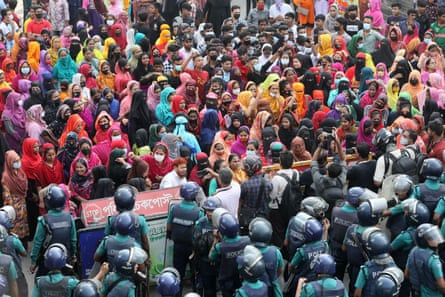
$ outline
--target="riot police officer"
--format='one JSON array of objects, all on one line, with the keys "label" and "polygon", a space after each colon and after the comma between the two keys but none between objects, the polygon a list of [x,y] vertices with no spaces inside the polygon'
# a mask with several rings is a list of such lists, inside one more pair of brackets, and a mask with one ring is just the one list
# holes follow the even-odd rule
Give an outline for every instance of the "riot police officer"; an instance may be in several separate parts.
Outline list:
[{"label": "riot police officer", "polygon": [[[415,245],[415,239],[416,229],[420,224],[429,223],[430,213],[427,207],[421,202],[411,197],[403,202],[405,210],[405,220],[408,227],[391,242],[390,249],[391,254],[393,257],[397,266],[404,270],[407,262],[408,254]],[[401,285],[400,292],[400,296],[409,296],[411,290],[410,287],[409,279],[405,279]]]},{"label": "riot police officer", "polygon": [[[218,233],[215,237],[213,245],[209,255],[210,261],[220,261],[220,268],[218,278],[223,297],[232,297],[236,290],[241,286],[241,282],[239,281],[237,265],[237,256],[241,255],[245,247],[249,242],[248,237],[244,237],[239,236],[239,224],[235,217],[222,208],[223,212],[218,220],[215,213],[222,209],[220,207],[214,211],[213,220],[218,229]],[[220,238],[222,235],[221,242],[219,242]]]},{"label": "riot police officer", "polygon": [[[6,232],[0,232],[0,251],[5,254],[9,255],[13,258],[15,266],[18,276],[18,281],[21,285],[18,287],[20,296],[28,296],[28,286],[27,281],[22,268],[22,264],[20,256],[25,257],[28,255],[23,245],[21,240],[13,233],[9,232],[13,224],[13,220],[9,217],[12,210],[13,214],[13,218],[15,219],[15,212],[14,208],[8,212],[4,211],[0,211],[0,224],[4,227]],[[7,207],[10,208],[9,204]]]},{"label": "riot police officer", "polygon": [[194,254],[197,265],[197,287],[203,297],[216,297],[217,279],[219,268],[218,263],[210,261],[208,256],[213,243],[214,237],[213,232],[218,229],[212,225],[212,215],[215,209],[221,206],[221,201],[215,197],[210,197],[204,201],[203,206],[206,215],[200,218],[195,224],[194,243]]},{"label": "riot police officer", "polygon": [[179,272],[174,268],[172,267],[167,267],[162,270],[157,281],[157,292],[162,296],[174,296],[180,292],[180,283],[181,281]]},{"label": "riot police officer", "polygon": [[56,243],[49,246],[44,255],[44,265],[49,271],[48,275],[37,277],[35,286],[33,292],[33,297],[41,297],[64,296],[71,296],[79,281],[74,276],[64,276],[61,271],[67,264],[68,253],[66,248],[61,244]]},{"label": "riot police officer", "polygon": [[390,241],[386,234],[380,229],[376,227],[370,227],[363,232],[363,239],[365,243],[365,247],[371,259],[361,266],[355,285],[356,289],[353,297],[374,297],[377,278],[378,274],[388,267],[395,267],[396,265],[389,253],[389,249]]},{"label": "riot police officer", "polygon": [[365,243],[362,238],[362,235],[365,230],[370,227],[378,224],[381,214],[387,207],[387,203],[385,198],[376,198],[378,199],[373,199],[362,202],[357,209],[358,224],[354,224],[348,227],[343,243],[342,250],[346,252],[348,263],[347,270],[350,278],[349,291],[349,295],[353,296],[355,289],[354,285],[361,267],[369,257],[363,247]]},{"label": "riot police officer", "polygon": [[[106,275],[102,289],[102,295],[109,297],[131,297],[135,295],[136,286],[134,281],[136,278],[135,274],[137,270],[144,271],[145,267],[143,267],[148,255],[142,248],[138,247],[131,247],[133,248],[120,250],[113,260],[114,271]],[[143,279],[147,278],[144,274]]]},{"label": "riot police officer", "polygon": [[[391,236],[392,241],[402,231],[406,229],[406,224],[404,214],[404,207],[402,203],[398,203],[398,204],[383,212],[383,216],[390,216],[385,226],[389,229]],[[396,198],[400,201],[404,201],[412,196],[414,189],[414,184],[410,176],[403,174],[398,176],[394,179],[394,183],[393,187]]]},{"label": "riot police officer", "polygon": [[410,296],[409,293],[406,295],[401,294],[399,291],[404,278],[403,272],[400,268],[396,267],[389,267],[382,271],[379,275],[376,282],[376,288],[375,290],[376,296],[383,297],[391,297],[406,296]]},{"label": "riot police officer", "polygon": [[408,256],[407,265],[405,272],[405,276],[409,278],[412,290],[412,296],[416,297],[421,296],[442,296],[445,292],[445,281],[443,275],[442,265],[439,257],[436,253],[437,246],[445,241],[438,227],[428,223],[418,226],[416,233],[416,238],[417,246],[412,249]]},{"label": "riot police officer", "polygon": [[[142,247],[148,255],[148,261],[150,258],[150,252],[148,236],[149,230],[144,216],[135,214],[133,210],[135,203],[136,190],[131,186],[126,184],[121,186],[115,191],[114,198],[116,209],[119,213],[127,211],[131,213],[135,216],[135,226],[134,230],[130,236],[134,238]],[[113,215],[108,218],[107,224],[105,228],[105,236],[112,235],[116,233],[115,221],[116,215]]]},{"label": "riot police officer", "polygon": [[267,219],[258,217],[251,221],[249,225],[249,236],[252,243],[261,253],[265,264],[266,270],[259,280],[263,281],[267,285],[269,297],[282,297],[283,295],[278,279],[283,271],[284,263],[281,253],[278,248],[270,244],[273,232],[271,223]]},{"label": "riot police officer", "polygon": [[300,277],[304,277],[311,281],[315,281],[316,276],[310,265],[317,255],[329,252],[329,247],[327,242],[322,239],[323,231],[323,227],[319,221],[314,219],[309,219],[305,224],[304,230],[305,244],[298,249],[289,264],[289,269],[291,272],[295,271],[294,282],[289,291],[291,296],[294,296],[297,288],[297,282]]},{"label": "riot police officer", "polygon": [[37,228],[34,238],[33,248],[31,252],[31,264],[30,269],[33,274],[37,264],[39,267],[36,276],[46,275],[48,271],[42,264],[43,255],[47,247],[54,243],[59,243],[65,245],[67,252],[67,263],[74,262],[76,258],[77,248],[77,235],[74,220],[70,213],[63,211],[67,198],[65,193],[61,188],[56,185],[50,185],[46,195],[44,198],[45,205],[48,210],[47,214],[38,218]]},{"label": "riot police officer", "polygon": [[347,291],[342,281],[337,279],[334,277],[336,266],[335,259],[330,255],[325,253],[317,256],[314,261],[312,265],[313,269],[317,276],[317,279],[311,282],[307,283],[303,285],[306,280],[305,278],[300,278],[299,285],[296,296],[305,297],[313,296],[317,297],[328,296],[342,296],[347,297],[348,295]]},{"label": "riot police officer", "polygon": [[181,278],[184,278],[187,263],[190,263],[193,271],[193,264],[190,260],[193,250],[193,235],[195,222],[204,216],[203,210],[197,205],[195,201],[200,189],[199,184],[192,182],[188,182],[180,187],[180,195],[183,199],[180,203],[172,206],[169,211],[167,221],[167,236],[172,239],[174,243],[173,250],[173,266],[179,271]]},{"label": "riot police officer", "polygon": [[127,249],[134,247],[140,247],[140,246],[133,237],[130,236],[134,230],[135,221],[135,217],[129,212],[121,212],[115,220],[115,226],[117,233],[114,235],[106,236],[102,242],[99,245],[94,256],[94,260],[97,262],[102,262],[107,261],[110,265],[110,270],[113,270],[114,266],[113,267],[114,259],[120,250]]},{"label": "riot police officer", "polygon": [[262,276],[266,273],[266,264],[264,263],[262,253],[258,249],[251,245],[247,245],[244,249],[243,254],[236,259],[239,265],[240,276],[243,278],[242,286],[236,290],[235,297],[241,297],[245,296],[254,297],[263,297],[268,295],[268,288],[266,284],[260,280]]},{"label": "riot police officer", "polygon": [[100,297],[100,291],[98,288],[97,284],[91,280],[82,280],[77,286],[74,291],[72,296],[75,297]]},{"label": "riot police officer", "polygon": [[434,213],[434,220],[438,225],[441,215],[445,214],[445,207],[439,208],[437,210],[437,214],[435,210],[441,197],[445,195],[445,185],[440,183],[440,178],[443,172],[443,165],[441,161],[437,159],[433,158],[429,158],[424,160],[423,164],[420,170],[420,175],[426,178],[425,182],[416,186],[414,190],[413,197],[423,202],[427,206],[432,216]]},{"label": "riot police officer", "polygon": [[343,279],[347,264],[347,258],[346,254],[342,249],[343,242],[347,229],[350,225],[358,223],[357,212],[357,208],[368,190],[360,187],[353,187],[348,190],[346,197],[346,200],[344,204],[335,206],[332,211],[331,226],[331,232],[329,242],[336,265],[336,277],[343,281]]}]

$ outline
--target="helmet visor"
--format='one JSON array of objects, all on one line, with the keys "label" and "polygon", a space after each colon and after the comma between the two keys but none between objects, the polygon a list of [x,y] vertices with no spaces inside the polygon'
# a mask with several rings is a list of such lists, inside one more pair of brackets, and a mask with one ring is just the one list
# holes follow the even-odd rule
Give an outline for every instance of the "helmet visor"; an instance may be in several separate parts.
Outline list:
[{"label": "helmet visor", "polygon": [[141,248],[137,247],[134,247],[130,249],[130,254],[129,261],[130,263],[139,264],[143,264],[146,260],[148,256],[146,252]]},{"label": "helmet visor", "polygon": [[424,235],[427,242],[430,247],[437,247],[437,246],[445,241],[442,234],[440,230],[437,226],[434,226],[425,232],[425,235]]}]

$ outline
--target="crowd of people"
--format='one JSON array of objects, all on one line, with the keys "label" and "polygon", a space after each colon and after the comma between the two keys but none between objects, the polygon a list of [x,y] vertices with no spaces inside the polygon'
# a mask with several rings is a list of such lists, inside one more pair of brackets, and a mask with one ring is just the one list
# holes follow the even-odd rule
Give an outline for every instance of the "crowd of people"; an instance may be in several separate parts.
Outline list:
[{"label": "crowd of people", "polygon": [[[377,296],[442,296],[445,292],[441,255],[444,229],[441,222],[445,211],[443,167],[445,145],[443,126],[445,95],[445,7],[432,0],[417,0],[409,10],[397,2],[391,3],[391,15],[383,16],[381,0],[362,1],[358,6],[347,1],[266,0],[248,1],[246,11],[227,0],[102,1],[34,0],[24,2],[24,17],[16,14],[17,0],[0,0],[0,165],[3,207],[0,213],[0,285],[8,283],[10,296],[29,296],[20,257],[26,257],[30,240],[31,272],[38,276],[31,296],[69,296],[73,290],[80,296],[97,296],[101,281],[103,296],[145,294],[142,277],[150,266],[149,229],[143,217],[133,214],[135,193],[179,186],[183,201],[169,209],[166,234],[174,243],[172,265],[158,277],[159,292],[163,295],[181,295],[187,264],[191,264],[192,288],[203,296],[215,296],[220,290],[223,296],[304,296]],[[76,220],[85,201],[114,196],[119,215],[111,217],[93,259],[97,262],[90,280],[79,282],[65,266],[79,262]],[[294,162],[308,161],[309,169],[293,168]],[[349,275],[349,288],[342,283],[346,270]],[[347,165],[346,154],[353,155],[355,162]]]}]

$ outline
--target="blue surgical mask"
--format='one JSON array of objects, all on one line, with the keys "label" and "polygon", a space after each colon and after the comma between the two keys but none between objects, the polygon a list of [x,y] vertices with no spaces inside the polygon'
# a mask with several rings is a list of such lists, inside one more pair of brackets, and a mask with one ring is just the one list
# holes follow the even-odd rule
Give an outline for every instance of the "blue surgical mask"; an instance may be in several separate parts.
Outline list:
[{"label": "blue surgical mask", "polygon": [[14,162],[12,166],[14,169],[18,169],[21,168],[21,161],[16,161],[18,162]]},{"label": "blue surgical mask", "polygon": [[26,75],[30,73],[30,68],[28,67],[24,67],[20,70],[22,70],[22,73]]},{"label": "blue surgical mask", "polygon": [[357,44],[357,48],[363,48],[363,44],[361,43],[359,44]]},{"label": "blue surgical mask", "polygon": [[159,135],[161,139],[168,133],[164,132]]},{"label": "blue surgical mask", "polygon": [[182,65],[175,65],[175,71],[180,72],[182,71]]},{"label": "blue surgical mask", "polygon": [[275,44],[279,41],[278,37],[274,36],[273,39],[273,43]]},{"label": "blue surgical mask", "polygon": [[335,79],[334,82],[337,87],[340,81],[340,79]]},{"label": "blue surgical mask", "polygon": [[124,154],[124,156],[126,156],[128,151],[127,151],[126,147],[124,150],[123,148]]},{"label": "blue surgical mask", "polygon": [[256,152],[255,151],[247,150],[246,153],[247,158],[248,157],[252,157],[256,156]]},{"label": "blue surgical mask", "polygon": [[367,31],[371,29],[371,24],[365,23],[363,24],[363,28],[366,32]]},{"label": "blue surgical mask", "polygon": [[262,65],[258,63],[254,65],[254,70],[258,72],[260,72],[262,67]]},{"label": "blue surgical mask", "polygon": [[431,39],[429,38],[424,38],[424,42],[427,44],[429,44],[431,41]]}]

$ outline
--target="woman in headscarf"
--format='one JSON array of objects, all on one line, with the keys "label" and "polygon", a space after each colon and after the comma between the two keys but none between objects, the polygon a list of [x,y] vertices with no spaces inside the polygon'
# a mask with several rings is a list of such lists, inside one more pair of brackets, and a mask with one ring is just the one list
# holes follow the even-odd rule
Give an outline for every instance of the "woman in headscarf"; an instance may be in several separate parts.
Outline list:
[{"label": "woman in headscarf", "polygon": [[386,92],[388,97],[388,107],[392,110],[394,110],[396,107],[397,102],[400,89],[400,86],[398,80],[394,78],[392,78],[388,80],[386,88]]},{"label": "woman in headscarf", "polygon": [[90,63],[84,63],[80,65],[79,69],[79,73],[85,76],[86,82],[86,87],[90,89],[90,90],[94,88],[98,88],[98,87],[93,71],[97,71],[97,75],[98,74],[98,70],[99,69],[95,70]]},{"label": "woman in headscarf", "polygon": [[121,51],[119,45],[115,44],[111,44],[109,48],[108,55],[106,58],[106,59],[110,65],[111,69],[111,72],[115,74],[116,73],[115,68],[116,64],[121,57]]},{"label": "woman in headscarf", "polygon": [[443,70],[442,70],[437,67],[439,65],[436,63],[436,59],[432,57],[428,57],[430,58],[425,59],[425,63],[421,66],[421,81],[422,83],[426,83],[432,73],[436,73],[442,76],[443,78]]},{"label": "woman in headscarf", "polygon": [[175,115],[179,113],[187,114],[186,105],[186,101],[184,97],[180,95],[174,95],[173,98],[171,105],[172,113]]},{"label": "woman in headscarf", "polygon": [[261,132],[261,142],[260,146],[261,156],[267,160],[269,160],[270,154],[270,148],[271,144],[277,140],[277,136],[275,131],[273,127],[268,126],[264,128]]},{"label": "woman in headscarf", "polygon": [[219,128],[218,113],[213,109],[206,109],[208,110],[204,113],[204,117],[201,123],[200,141],[202,150],[208,155],[210,152],[210,148],[215,137],[216,132],[218,132]]},{"label": "woman in headscarf", "polygon": [[20,99],[20,93],[10,92],[6,99],[5,108],[1,116],[6,133],[5,134],[5,139],[9,144],[10,148],[20,153],[21,151],[21,141],[25,138],[26,134],[26,129],[25,125],[26,119],[26,111],[22,108],[23,100]]},{"label": "woman in headscarf", "polygon": [[147,90],[151,83],[153,79],[153,72],[150,65],[149,58],[150,58],[148,53],[144,52],[139,56],[137,66],[135,70],[132,73],[135,80],[139,81],[140,85],[141,90]]},{"label": "woman in headscarf", "polygon": [[38,77],[36,73],[32,70],[29,63],[25,60],[24,60],[19,63],[18,72],[14,79],[12,83],[12,88],[18,92],[19,88],[18,84],[20,80],[25,79],[31,81],[38,81]]},{"label": "woman in headscarf", "polygon": [[26,112],[26,119],[25,128],[28,136],[35,139],[38,139],[41,145],[45,142],[44,141],[42,137],[41,139],[41,134],[46,128],[46,124],[42,117],[42,115],[44,111],[42,105],[38,104],[30,107]]},{"label": "woman in headscarf", "polygon": [[342,112],[344,112],[344,108],[348,105],[348,102],[345,95],[342,93],[336,96],[336,98],[331,106],[331,111],[328,112],[326,116],[327,119],[332,119],[336,121],[336,124],[340,122]]},{"label": "woman in headscarf", "polygon": [[201,151],[200,145],[194,135],[186,130],[186,127],[188,123],[188,121],[185,115],[186,114],[175,117],[175,122],[176,126],[173,132],[173,134],[179,136],[179,143],[182,145],[188,146],[190,148],[192,155],[192,159],[194,160],[197,153],[200,153]]},{"label": "woman in headscarf", "polygon": [[34,40],[32,41],[30,41],[28,47],[27,60],[28,60],[33,71],[37,73],[38,69],[39,69],[40,53],[40,43]]},{"label": "woman in headscarf", "polygon": [[273,121],[273,117],[272,116],[269,112],[265,111],[260,111],[257,115],[254,121],[250,130],[250,139],[254,139],[258,140],[261,145],[261,131],[267,126],[271,126]]},{"label": "woman in headscarf", "polygon": [[40,61],[37,73],[39,78],[40,83],[43,84],[44,80],[43,79],[43,74],[46,73],[50,73],[52,74],[53,69],[51,63],[51,57],[50,53],[44,50],[42,50],[40,54]]},{"label": "woman in headscarf", "polygon": [[91,170],[93,178],[93,184],[91,189],[90,200],[94,199],[105,198],[113,196],[115,191],[115,186],[113,180],[107,177],[106,168],[103,164],[95,167]]},{"label": "woman in headscarf", "polygon": [[152,186],[151,188],[152,190],[159,189],[159,185],[163,177],[172,170],[173,170],[173,166],[172,161],[169,157],[169,152],[168,148],[166,144],[162,142],[158,142],[153,149],[153,155],[142,156],[142,159],[148,163],[149,167],[149,172],[148,177],[150,180]]},{"label": "woman in headscarf", "polygon": [[63,167],[56,157],[56,151],[55,146],[49,143],[45,143],[42,147],[42,157],[39,164],[37,166],[37,180],[38,184],[37,184],[39,188],[44,188],[53,183],[58,184],[64,183]]},{"label": "woman in headscarf", "polygon": [[111,45],[116,44],[116,41],[111,37],[107,37],[104,42],[103,55],[104,58],[107,58],[109,55]]},{"label": "woman in headscarf", "polygon": [[[96,1],[89,1],[87,5],[88,24],[92,26],[90,33],[93,35],[99,34],[100,30],[100,26],[104,24],[104,19],[96,8],[96,4],[95,6]],[[104,4],[102,3],[101,7]]]},{"label": "woman in headscarf", "polygon": [[109,31],[110,37],[114,39],[116,43],[120,48],[123,52],[124,51],[127,45],[125,30],[121,24],[117,24],[117,23],[112,25]]},{"label": "woman in headscarf", "polygon": [[276,120],[278,120],[280,113],[280,109],[282,105],[284,102],[284,98],[280,95],[279,90],[279,86],[278,82],[271,81],[270,84],[267,84],[267,78],[263,85],[263,92],[262,99],[268,101],[274,118]]},{"label": "woman in headscarf", "polygon": [[157,82],[153,81],[147,90],[147,104],[151,115],[154,116],[157,105],[159,105],[160,101],[160,98],[161,88]]},{"label": "woman in headscarf", "polygon": [[222,160],[227,161],[230,153],[230,149],[226,149],[226,145],[224,140],[220,137],[215,137],[215,139],[211,146],[211,148],[209,158],[209,162],[211,167],[213,167],[216,160]]},{"label": "woman in headscarf", "polygon": [[135,91],[139,89],[139,84],[138,82],[134,80],[130,80],[126,85],[126,90],[123,92],[127,95],[121,100],[120,105],[119,118],[127,117],[129,114],[131,106],[133,95]]},{"label": "woman in headscarf", "polygon": [[61,47],[61,41],[60,36],[53,36],[51,39],[51,46],[48,50],[48,52],[51,57],[51,66],[55,66],[58,59],[58,53]]},{"label": "woman in headscarf", "polygon": [[58,53],[58,57],[59,57],[53,69],[53,79],[57,80],[59,84],[61,82],[60,81],[66,79],[64,80],[72,81],[72,79],[73,75],[77,73],[77,66],[71,57],[69,53],[69,50],[65,48],[61,48]]},{"label": "woman in headscarf", "polygon": [[365,142],[366,143],[370,145],[371,151],[375,152],[376,148],[374,146],[372,141],[375,135],[376,134],[374,129],[372,120],[369,117],[365,116],[367,117],[363,117],[363,118],[360,122],[359,128],[357,136],[357,143]]},{"label": "woman in headscarf", "polygon": [[70,172],[72,175],[75,170],[75,163],[77,159],[81,158],[87,161],[88,167],[88,168],[92,168],[96,166],[101,165],[102,163],[98,155],[93,151],[92,150],[92,143],[90,139],[86,137],[84,137],[79,139],[78,145],[79,147],[79,151],[71,166]]},{"label": "woman in headscarf", "polygon": [[165,133],[166,131],[165,127],[160,124],[152,124],[150,127],[150,131],[149,136],[145,137],[141,137],[140,142],[144,144],[144,145],[148,145],[151,150],[153,149],[156,144],[156,143],[160,142],[162,137]]},{"label": "woman in headscarf", "polygon": [[[115,90],[120,96],[127,86],[129,82],[132,78],[129,69],[128,61],[124,58],[120,58],[116,64],[115,67],[116,76],[115,77]],[[121,99],[121,97],[118,98]]]},{"label": "woman in headscarf", "polygon": [[132,179],[138,178],[142,178],[144,181],[144,185],[146,179],[149,181],[148,177],[147,179],[149,167],[147,161],[146,163],[143,159],[136,157],[133,158],[133,163],[131,168],[128,172],[127,179],[127,183]]},{"label": "woman in headscarf", "polygon": [[334,53],[334,51],[332,43],[332,39],[330,34],[322,34],[318,36],[318,45],[319,43],[318,51],[321,57],[328,56],[332,56]]},{"label": "woman in headscarf", "polygon": [[236,140],[231,147],[231,153],[235,153],[239,156],[243,156],[246,152],[247,148],[247,144],[249,140],[249,138],[250,130],[248,126],[241,126],[238,131],[237,139]]},{"label": "woman in headscarf", "polygon": [[102,92],[105,88],[108,88],[114,91],[115,87],[115,75],[111,70],[111,66],[107,60],[102,60],[104,61],[100,61],[99,68],[99,74],[96,78],[96,81],[99,88]]},{"label": "woman in headscarf", "polygon": [[11,87],[14,80],[17,75],[14,69],[14,64],[11,58],[7,57],[3,60],[2,65],[2,69],[4,72],[5,80],[9,85]]},{"label": "woman in headscarf", "polygon": [[135,137],[137,129],[145,129],[148,134],[148,130],[152,122],[151,116],[149,112],[148,107],[146,103],[146,92],[141,90],[137,90],[133,95],[132,101],[130,109],[129,120],[129,128],[128,135],[132,146],[135,142]]},{"label": "woman in headscarf", "polygon": [[172,124],[174,116],[174,115],[171,110],[171,102],[175,93],[175,89],[171,87],[167,87],[161,91],[160,98],[160,104],[156,107],[155,111],[155,115],[158,121],[166,127]]},{"label": "woman in headscarf", "polygon": [[[181,72],[179,76],[181,83],[180,85],[176,90],[177,95],[185,96],[186,90],[186,84],[189,80],[193,79],[192,78],[189,73],[185,72]],[[195,103],[194,101],[193,103]]]},{"label": "woman in headscarf", "polygon": [[361,94],[367,90],[368,88],[369,81],[374,79],[374,74],[371,68],[367,67],[365,67],[361,69],[360,79],[359,94]]},{"label": "woman in headscarf", "polygon": [[295,95],[295,99],[297,104],[297,112],[300,119],[304,118],[307,112],[308,106],[311,99],[309,95],[305,95],[305,87],[303,83],[297,82],[293,83],[292,87]]},{"label": "woman in headscarf", "polygon": [[377,31],[384,36],[385,36],[386,28],[386,24],[383,16],[381,4],[381,0],[370,0],[369,5],[369,9],[365,12],[364,16],[371,16],[372,18],[372,29],[376,30]]},{"label": "woman in headscarf", "polygon": [[390,73],[390,77],[395,79],[396,77],[399,82],[400,86],[402,86],[406,83],[408,82],[409,75],[411,71],[411,67],[408,61],[403,58],[397,62],[395,66],[395,69],[391,72]]},{"label": "woman in headscarf", "polygon": [[71,114],[70,106],[63,104],[58,107],[55,120],[51,121],[50,122],[47,127],[42,133],[41,135],[44,140],[53,144],[57,147],[59,146],[58,140],[61,136],[65,128],[67,120]]},{"label": "woman in headscarf", "polygon": [[280,142],[284,144],[288,150],[291,148],[291,143],[294,138],[297,134],[297,129],[294,128],[294,119],[292,115],[288,113],[284,113],[281,119],[281,120],[278,132],[278,136],[280,140]]},{"label": "woman in headscarf", "polygon": [[368,81],[368,87],[367,89],[361,97],[360,100],[360,108],[364,108],[368,105],[372,105],[373,103],[377,98],[383,91],[383,87],[382,86],[379,82],[375,80],[370,80],[372,81]]},{"label": "woman in headscarf", "polygon": [[113,120],[111,116],[105,111],[101,111],[97,117],[96,116],[95,125],[95,135],[93,138],[94,143],[100,143],[105,141],[109,141],[108,136],[108,131],[111,127],[113,123]]},{"label": "woman in headscarf", "polygon": [[159,49],[161,50],[161,54],[167,53],[166,52],[166,48],[168,43],[171,39],[171,34],[169,30],[162,30],[160,34],[158,39],[156,41],[155,46]]},{"label": "woman in headscarf", "polygon": [[108,177],[112,179],[115,184],[116,189],[121,185],[126,183],[127,179],[128,173],[131,167],[131,165],[126,162],[126,152],[122,149],[116,148],[111,151],[108,165],[108,169],[107,173]]},{"label": "woman in headscarf", "polygon": [[404,85],[402,87],[400,91],[403,92],[408,92],[411,96],[412,103],[415,108],[418,108],[418,103],[417,96],[424,88],[424,86],[421,81],[420,72],[417,70],[413,70],[409,75],[409,77],[408,82]]},{"label": "woman in headscarf", "polygon": [[4,171],[2,176],[3,196],[3,205],[9,205],[13,207],[16,213],[16,218],[10,231],[17,235],[24,245],[27,248],[27,236],[29,236],[29,227],[27,218],[26,197],[28,186],[28,180],[26,175],[21,166],[21,160],[19,155],[13,150],[6,151]]},{"label": "woman in headscarf", "polygon": [[90,199],[91,192],[93,180],[90,169],[89,169],[87,161],[82,158],[80,158],[75,161],[74,166],[75,164],[75,170],[70,179],[69,184],[69,188],[71,192],[71,198],[78,204],[79,204]]},{"label": "woman in headscarf", "polygon": [[70,115],[68,119],[67,124],[62,134],[59,139],[59,147],[63,147],[68,133],[72,132],[76,132],[78,136],[79,139],[84,137],[88,137],[88,133],[85,130],[85,123],[82,119],[78,114],[72,114],[74,115]]},{"label": "woman in headscarf", "polygon": [[387,70],[387,66],[383,63],[378,63],[376,66],[376,72],[374,78],[379,81],[380,81],[384,84],[387,84],[389,77]]},{"label": "woman in headscarf", "polygon": [[296,162],[303,161],[307,161],[312,159],[311,153],[310,152],[306,150],[305,142],[304,141],[302,137],[297,136],[292,140],[291,144],[290,149]]},{"label": "woman in headscarf", "polygon": [[58,153],[58,160],[61,162],[63,170],[64,178],[65,182],[69,182],[68,181],[70,177],[71,166],[79,151],[78,140],[78,138],[77,133],[73,132],[69,132],[67,136],[64,144],[62,148],[61,146]]}]

